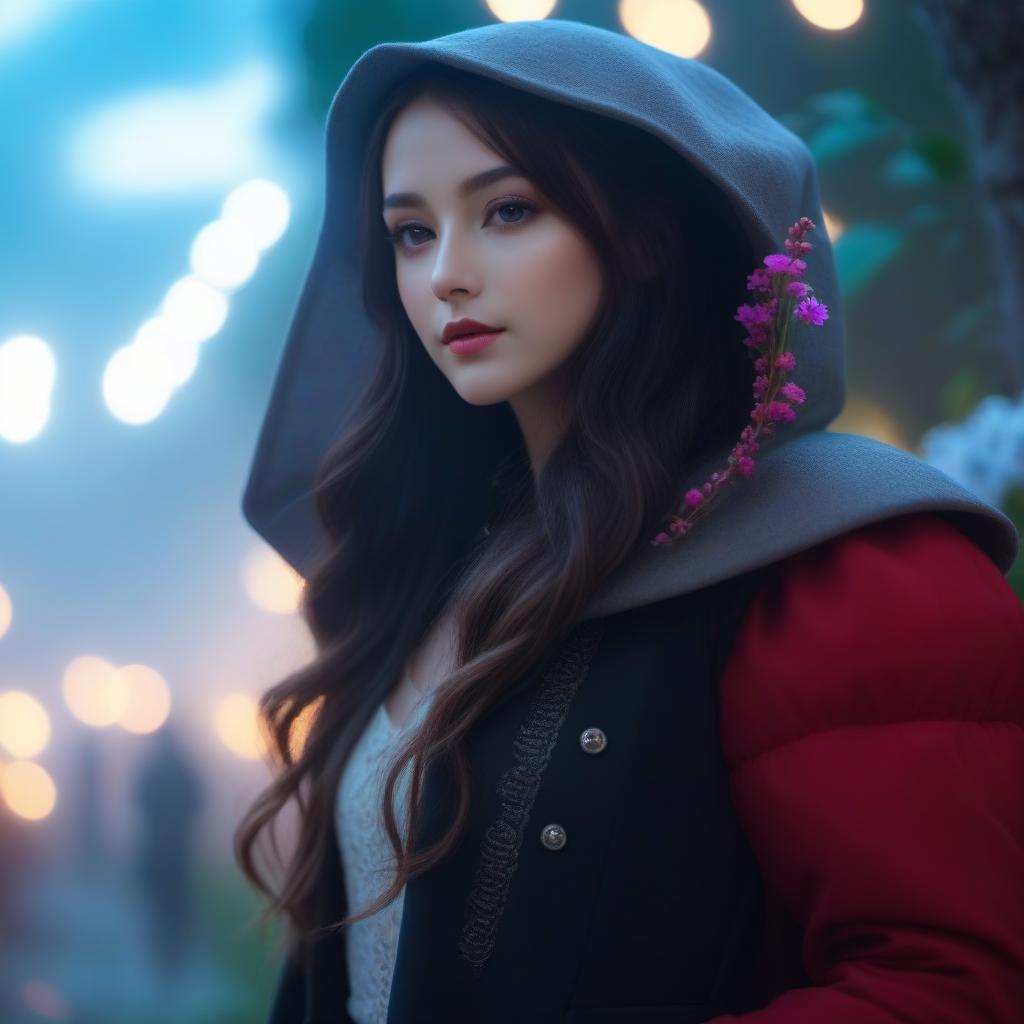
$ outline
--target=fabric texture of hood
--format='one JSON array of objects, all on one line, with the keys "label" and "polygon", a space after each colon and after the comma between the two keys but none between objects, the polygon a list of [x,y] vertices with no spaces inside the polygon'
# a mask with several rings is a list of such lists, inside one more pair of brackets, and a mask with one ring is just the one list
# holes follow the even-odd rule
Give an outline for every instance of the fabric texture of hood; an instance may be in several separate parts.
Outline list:
[{"label": "fabric texture of hood", "polygon": [[[426,60],[447,64],[577,108],[627,122],[657,137],[722,191],[745,229],[757,259],[782,250],[788,227],[804,215],[815,222],[804,278],[830,312],[823,326],[796,328],[787,347],[797,357],[792,379],[807,393],[794,422],[777,424],[775,437],[763,441],[752,477],[731,480],[693,531],[667,547],[647,547],[621,566],[594,595],[582,617],[604,615],[703,587],[774,561],[871,522],[925,509],[941,513],[983,550],[1005,575],[1016,558],[1020,539],[1011,519],[939,470],[904,451],[866,437],[826,430],[843,408],[846,384],[845,328],[834,253],[824,225],[816,164],[806,145],[727,78],[701,61],[679,57],[615,32],[565,19],[498,23],[415,43],[384,43],[368,49],[349,70],[331,103],[326,126],[326,200],[322,229],[277,372],[242,503],[245,518],[301,575],[307,575],[323,545],[312,497],[315,470],[341,430],[349,407],[365,386],[374,355],[374,331],[363,310],[356,243],[359,187],[367,138],[381,100],[397,82]],[[736,438],[682,475],[676,500],[724,467]]]}]

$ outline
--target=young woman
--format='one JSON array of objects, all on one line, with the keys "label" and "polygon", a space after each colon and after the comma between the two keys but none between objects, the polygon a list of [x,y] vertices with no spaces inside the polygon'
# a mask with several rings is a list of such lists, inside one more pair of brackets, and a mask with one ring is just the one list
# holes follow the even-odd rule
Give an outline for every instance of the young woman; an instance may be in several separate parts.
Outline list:
[{"label": "young woman", "polygon": [[[1008,518],[914,456],[863,437],[826,431],[845,400],[845,342],[835,266],[823,224],[815,165],[805,145],[717,71],[604,30],[556,19],[496,25],[425,42],[375,45],[349,70],[329,112],[324,226],[281,363],[243,503],[249,522],[307,578],[303,610],[318,648],[315,660],[268,691],[261,706],[274,739],[274,779],[238,827],[238,860],[286,926],[286,947],[271,1022],[756,1022],[760,1024],[1017,1021],[1024,1001],[1022,908],[1024,612],[1004,579],[1020,540]],[[753,458],[751,408],[764,393],[736,320],[791,228],[817,228],[801,259],[823,315],[785,342],[796,388],[780,392],[796,410]],[[256,839],[292,824],[277,880],[256,865]]]}]

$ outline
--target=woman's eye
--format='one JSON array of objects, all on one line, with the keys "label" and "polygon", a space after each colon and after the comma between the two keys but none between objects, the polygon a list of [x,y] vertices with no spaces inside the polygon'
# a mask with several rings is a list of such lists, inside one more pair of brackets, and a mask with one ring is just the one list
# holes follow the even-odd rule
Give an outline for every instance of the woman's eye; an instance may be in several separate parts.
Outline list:
[{"label": "woman's eye", "polygon": [[[393,233],[385,232],[385,238],[399,248],[417,248],[417,244],[407,245],[402,244],[409,232],[424,232],[431,234],[430,229],[414,224],[405,224],[397,226]],[[507,200],[492,207],[487,219],[489,223],[499,212],[509,210],[517,210],[529,213],[536,212],[537,208],[533,204],[522,201],[515,201]],[[513,220],[500,219],[500,223],[509,227],[513,227],[523,222],[526,218],[520,216]]]},{"label": "woman's eye", "polygon": [[[527,211],[531,211],[535,208],[525,203],[516,201],[503,203],[495,207],[492,214],[509,209]],[[520,220],[511,221],[511,223],[519,223]]]}]

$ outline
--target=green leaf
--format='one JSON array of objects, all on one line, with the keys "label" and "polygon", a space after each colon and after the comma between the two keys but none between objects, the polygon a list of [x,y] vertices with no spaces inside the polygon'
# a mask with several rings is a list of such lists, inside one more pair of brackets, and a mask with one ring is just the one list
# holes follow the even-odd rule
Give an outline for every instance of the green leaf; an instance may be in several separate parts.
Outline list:
[{"label": "green leaf", "polygon": [[944,183],[962,181],[967,174],[969,158],[966,150],[960,139],[943,132],[917,132],[914,137],[911,146],[913,152],[931,168],[936,180]]},{"label": "green leaf", "polygon": [[[1013,522],[1019,534],[1024,538],[1024,487],[1018,484],[1011,487],[1005,494],[1001,504],[1002,510]],[[1024,551],[1021,551],[1006,576],[1007,581],[1020,600],[1024,603]]]},{"label": "green leaf", "polygon": [[849,155],[855,151],[888,136],[892,130],[888,124],[857,119],[848,121],[829,121],[814,131],[806,141],[808,146],[819,165],[826,165]]},{"label": "green leaf", "polygon": [[883,164],[881,170],[881,180],[887,184],[899,188],[907,188],[936,183],[939,179],[935,168],[912,149],[903,149],[891,155]]},{"label": "green leaf", "polygon": [[906,211],[904,221],[906,225],[915,228],[926,227],[946,221],[950,218],[948,207],[936,202],[919,202]]},{"label": "green leaf", "polygon": [[964,344],[972,334],[983,331],[990,332],[997,329],[998,310],[994,295],[988,294],[981,300],[956,311],[945,326],[943,333],[943,341],[952,345]]},{"label": "green leaf", "polygon": [[867,223],[854,226],[846,230],[834,244],[834,251],[842,293],[846,299],[852,298],[860,289],[888,265],[901,250],[908,234],[904,229],[888,225]]},{"label": "green leaf", "polygon": [[875,120],[880,119],[880,109],[872,97],[862,91],[854,89],[835,89],[817,93],[808,97],[805,106],[814,113],[829,118],[850,120],[854,119]]},{"label": "green leaf", "polygon": [[968,418],[986,392],[985,384],[976,370],[970,366],[962,366],[952,373],[943,386],[940,393],[940,405],[944,422],[959,423]]}]

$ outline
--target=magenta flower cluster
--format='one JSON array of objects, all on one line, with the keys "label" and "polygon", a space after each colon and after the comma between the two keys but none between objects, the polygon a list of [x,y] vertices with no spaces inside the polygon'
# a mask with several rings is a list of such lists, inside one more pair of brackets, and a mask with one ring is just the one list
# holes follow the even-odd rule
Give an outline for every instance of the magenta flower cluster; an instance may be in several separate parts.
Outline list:
[{"label": "magenta flower cluster", "polygon": [[669,515],[667,532],[659,532],[651,542],[652,546],[670,545],[673,539],[689,532],[720,492],[721,488],[738,473],[749,478],[757,465],[754,458],[760,447],[759,441],[774,436],[775,424],[792,422],[795,418],[794,406],[803,404],[807,395],[798,385],[784,379],[796,366],[795,354],[785,350],[790,328],[794,319],[810,326],[821,326],[828,318],[828,307],[814,297],[812,288],[801,279],[807,263],[799,258],[814,247],[803,238],[817,226],[807,217],[802,217],[789,228],[785,254],[771,254],[747,277],[747,289],[761,301],[738,306],[735,319],[748,331],[743,343],[748,348],[756,373],[752,394],[756,403],[751,413],[755,426],[746,426],[729,457],[727,468],[713,473],[704,486],[687,490],[679,510]]}]

